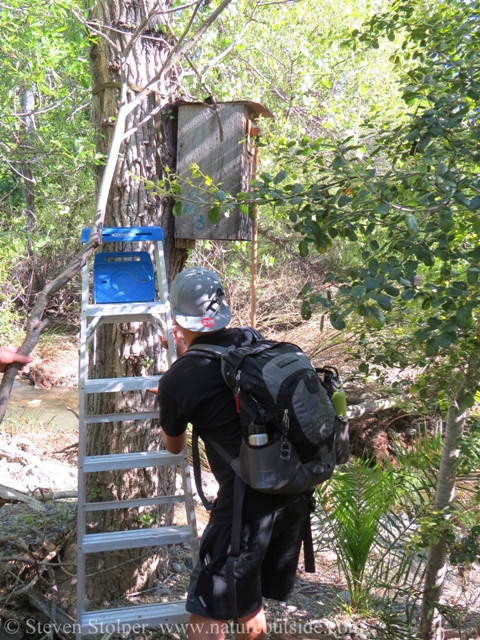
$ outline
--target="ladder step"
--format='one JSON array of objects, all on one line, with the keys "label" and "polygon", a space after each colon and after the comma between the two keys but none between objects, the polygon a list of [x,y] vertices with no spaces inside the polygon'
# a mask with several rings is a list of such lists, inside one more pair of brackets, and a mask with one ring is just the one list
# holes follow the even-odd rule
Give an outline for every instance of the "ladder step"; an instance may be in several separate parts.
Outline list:
[{"label": "ladder step", "polygon": [[147,529],[141,529],[109,532],[96,534],[84,535],[82,539],[83,553],[89,553],[154,546],[161,546],[171,544],[179,544],[194,540],[196,535],[193,531],[191,526],[187,525],[181,526],[170,526]]},{"label": "ladder step", "polygon": [[91,304],[83,306],[87,317],[102,316],[142,315],[151,314],[165,314],[165,302],[145,302],[122,304]]},{"label": "ladder step", "polygon": [[135,391],[146,390],[150,388],[158,387],[158,383],[161,376],[141,376],[118,378],[97,379],[85,381],[85,393],[117,392],[126,391]]},{"label": "ladder step", "polygon": [[158,451],[138,452],[123,454],[102,455],[96,456],[89,456],[84,458],[83,466],[84,472],[95,472],[139,468],[143,468],[155,466],[159,466],[180,465],[184,460],[184,454],[173,454],[163,449]]},{"label": "ladder step", "polygon": [[[133,635],[142,633],[141,625],[148,627],[155,627],[161,624],[179,624],[187,622],[190,614],[186,612],[184,600],[165,603],[159,603],[142,606],[133,606],[114,609],[100,610],[88,612],[81,615],[81,634],[86,635],[114,633],[126,636],[134,631]],[[169,630],[165,629],[165,633],[174,634],[176,629]],[[132,625],[140,625],[140,628],[132,629]]]},{"label": "ladder step", "polygon": [[159,415],[158,411],[154,412],[121,413],[109,414],[93,414],[84,417],[84,423],[104,423],[128,421],[141,420],[157,419]]},{"label": "ladder step", "polygon": [[135,508],[147,506],[153,506],[163,504],[172,504],[182,502],[186,502],[186,497],[183,493],[179,495],[171,496],[159,496],[152,498],[145,498],[126,500],[110,501],[91,503],[85,503],[83,506],[87,512],[99,511],[129,508]]}]

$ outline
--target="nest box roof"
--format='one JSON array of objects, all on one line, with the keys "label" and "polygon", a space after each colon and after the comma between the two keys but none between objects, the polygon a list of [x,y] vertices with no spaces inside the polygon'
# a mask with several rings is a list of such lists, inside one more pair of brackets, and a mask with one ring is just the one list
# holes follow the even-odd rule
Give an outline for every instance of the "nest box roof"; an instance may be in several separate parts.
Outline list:
[{"label": "nest box roof", "polygon": [[[217,102],[218,105],[229,104],[234,104],[245,105],[251,114],[253,120],[261,116],[268,118],[274,118],[274,114],[268,109],[260,103],[251,101],[235,100],[233,101]],[[188,105],[211,106],[213,103],[206,101],[208,102],[184,102],[178,106]]]}]

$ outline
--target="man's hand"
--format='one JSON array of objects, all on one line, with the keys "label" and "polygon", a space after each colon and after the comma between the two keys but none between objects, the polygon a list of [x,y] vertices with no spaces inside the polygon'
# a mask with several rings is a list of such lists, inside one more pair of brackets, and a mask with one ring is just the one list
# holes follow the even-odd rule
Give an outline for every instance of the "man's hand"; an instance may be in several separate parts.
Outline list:
[{"label": "man's hand", "polygon": [[5,370],[7,365],[17,362],[23,365],[19,369],[22,370],[24,365],[32,362],[32,358],[28,356],[24,356],[17,353],[18,347],[0,347],[0,373],[3,373]]},{"label": "man's hand", "polygon": [[[183,355],[187,349],[187,347],[184,341],[181,333],[177,327],[173,325],[173,333],[174,343],[176,348],[177,354],[177,358]],[[166,349],[169,347],[168,342],[162,335],[160,337],[161,346]],[[158,390],[157,388],[148,388],[147,391],[154,394],[157,394]]]},{"label": "man's hand", "polygon": [[[177,356],[179,357],[183,355],[187,349],[181,333],[177,327],[173,325],[173,337],[177,352]],[[163,348],[168,349],[168,342],[165,338],[161,336],[160,338],[161,344]]]}]

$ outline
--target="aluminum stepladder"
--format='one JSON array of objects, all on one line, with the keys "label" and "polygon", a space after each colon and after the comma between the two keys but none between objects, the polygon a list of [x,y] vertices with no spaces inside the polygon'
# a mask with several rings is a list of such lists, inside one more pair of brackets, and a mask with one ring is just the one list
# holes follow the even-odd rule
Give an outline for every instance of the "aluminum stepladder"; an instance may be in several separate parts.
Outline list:
[{"label": "aluminum stepladder", "polygon": [[[143,391],[156,386],[161,375],[102,379],[88,379],[88,346],[100,326],[105,323],[149,322],[164,332],[170,346],[167,352],[168,366],[175,358],[171,313],[167,293],[167,284],[163,248],[163,235],[161,227],[136,227],[132,228],[103,228],[102,242],[153,242],[158,292],[152,284],[153,298],[147,302],[135,302],[135,286],[130,293],[128,302],[91,302],[89,270],[87,263],[82,270],[82,296],[79,364],[79,437],[78,470],[77,557],[77,639],[87,635],[98,634],[100,629],[122,629],[134,624],[152,627],[162,624],[186,622],[188,618],[183,601],[89,611],[85,611],[86,555],[90,553],[187,543],[191,546],[194,566],[198,557],[198,541],[190,472],[186,450],[180,454],[172,454],[163,450],[110,455],[86,456],[86,432],[88,424],[96,424],[96,429],[105,423],[158,418],[158,411],[89,415],[87,411],[87,398],[88,394],[128,391]],[[86,473],[151,467],[153,466],[180,466],[183,484],[182,495],[160,496],[104,502],[88,502],[86,492]],[[173,504],[178,502],[185,502],[187,525],[86,534],[86,516],[88,512],[166,504]],[[122,278],[128,282],[130,265],[122,263],[120,275],[115,280],[122,288]],[[96,256],[117,256],[122,262],[122,252],[100,254]],[[90,229],[83,229],[82,243],[87,241]],[[153,277],[153,266],[148,253],[144,252],[149,259]],[[124,256],[136,254],[124,252]]]}]

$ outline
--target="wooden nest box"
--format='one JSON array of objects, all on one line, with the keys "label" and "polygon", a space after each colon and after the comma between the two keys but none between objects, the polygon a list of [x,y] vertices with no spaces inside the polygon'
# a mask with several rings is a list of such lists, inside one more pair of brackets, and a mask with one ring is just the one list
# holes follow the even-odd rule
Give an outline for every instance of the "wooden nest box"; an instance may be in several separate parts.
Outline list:
[{"label": "wooden nest box", "polygon": [[[236,207],[227,216],[222,213],[219,222],[213,225],[208,218],[208,211],[214,203],[208,201],[209,194],[204,192],[205,187],[204,178],[193,178],[191,165],[197,165],[202,175],[210,177],[214,185],[226,193],[234,194],[247,191],[254,168],[254,138],[259,132],[254,120],[260,116],[273,118],[273,114],[259,103],[244,101],[237,101],[213,104],[199,103],[186,103],[179,106],[178,125],[177,171],[183,191],[183,201],[182,214],[175,219],[175,238],[182,239],[252,240],[252,220]],[[196,187],[199,191],[198,195],[207,202],[189,206],[189,192],[192,200],[196,199]]]}]

